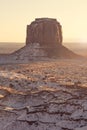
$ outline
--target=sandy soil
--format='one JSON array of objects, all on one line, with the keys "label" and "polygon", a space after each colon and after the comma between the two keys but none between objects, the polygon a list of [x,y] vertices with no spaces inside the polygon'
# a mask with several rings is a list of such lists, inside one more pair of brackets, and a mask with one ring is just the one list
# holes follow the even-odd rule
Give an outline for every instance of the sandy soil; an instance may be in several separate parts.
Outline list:
[{"label": "sandy soil", "polygon": [[0,130],[87,130],[87,61],[83,60],[84,61],[78,60],[53,60],[55,61],[43,62],[35,62],[27,64],[18,64],[4,65],[0,65]]}]

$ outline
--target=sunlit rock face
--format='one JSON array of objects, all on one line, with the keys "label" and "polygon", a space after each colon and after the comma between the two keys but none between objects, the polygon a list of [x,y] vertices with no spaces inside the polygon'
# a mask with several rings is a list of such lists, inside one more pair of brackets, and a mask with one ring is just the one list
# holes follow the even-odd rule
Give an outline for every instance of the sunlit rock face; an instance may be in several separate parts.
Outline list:
[{"label": "sunlit rock face", "polygon": [[60,23],[59,22],[58,23],[56,19],[46,18],[37,18],[39,19],[35,19],[35,21],[34,21],[29,25],[27,27],[27,33],[26,44],[33,43],[39,43],[42,47],[42,45],[45,46],[51,46],[62,45],[62,31]]}]

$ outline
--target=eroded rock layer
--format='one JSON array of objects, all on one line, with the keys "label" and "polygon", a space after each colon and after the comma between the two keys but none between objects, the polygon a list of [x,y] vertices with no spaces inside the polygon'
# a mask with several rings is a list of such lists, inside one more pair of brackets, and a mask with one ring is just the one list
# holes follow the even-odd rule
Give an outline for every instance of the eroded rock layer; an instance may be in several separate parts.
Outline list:
[{"label": "eroded rock layer", "polygon": [[30,64],[24,64],[6,65],[0,66],[0,130],[87,130],[87,75],[86,77],[87,71],[87,61],[83,62],[84,61],[67,61],[69,60],[63,61],[61,60],[57,62],[38,62]]}]

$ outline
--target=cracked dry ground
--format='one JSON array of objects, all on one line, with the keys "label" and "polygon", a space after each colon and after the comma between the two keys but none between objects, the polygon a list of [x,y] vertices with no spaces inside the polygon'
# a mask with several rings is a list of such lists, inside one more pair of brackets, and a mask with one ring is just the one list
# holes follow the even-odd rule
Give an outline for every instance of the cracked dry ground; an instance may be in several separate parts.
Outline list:
[{"label": "cracked dry ground", "polygon": [[46,62],[39,62],[27,64],[22,64],[16,65],[18,64],[10,65],[1,65],[0,68],[0,130],[87,130],[87,87],[86,89],[87,81],[87,62],[83,61],[67,60],[58,60],[60,61]]}]

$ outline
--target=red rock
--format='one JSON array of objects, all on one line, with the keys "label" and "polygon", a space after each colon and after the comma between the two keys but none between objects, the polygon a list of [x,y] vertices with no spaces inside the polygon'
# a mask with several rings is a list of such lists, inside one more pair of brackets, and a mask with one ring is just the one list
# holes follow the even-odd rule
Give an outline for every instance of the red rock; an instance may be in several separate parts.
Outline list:
[{"label": "red rock", "polygon": [[31,23],[31,24],[27,26],[27,33],[26,44],[33,43],[39,43],[40,45],[47,46],[51,46],[51,45],[53,46],[58,45],[62,45],[62,31],[61,27],[62,28],[59,22],[58,23],[56,19],[46,18],[41,18],[39,19],[35,19],[35,21]]}]

